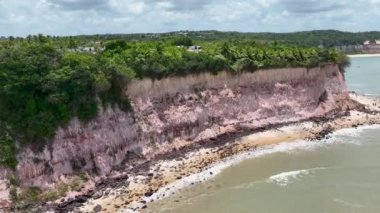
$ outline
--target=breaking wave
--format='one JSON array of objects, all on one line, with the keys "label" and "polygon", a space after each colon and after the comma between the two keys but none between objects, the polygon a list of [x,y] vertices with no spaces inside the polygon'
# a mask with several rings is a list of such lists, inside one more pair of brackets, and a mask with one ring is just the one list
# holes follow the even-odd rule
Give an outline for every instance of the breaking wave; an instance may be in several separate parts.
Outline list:
[{"label": "breaking wave", "polygon": [[313,173],[317,170],[323,170],[327,168],[321,167],[320,168],[316,168],[301,170],[285,172],[278,174],[274,175],[270,177],[269,178],[268,182],[277,184],[281,186],[285,186],[291,183],[295,180],[297,180]]}]

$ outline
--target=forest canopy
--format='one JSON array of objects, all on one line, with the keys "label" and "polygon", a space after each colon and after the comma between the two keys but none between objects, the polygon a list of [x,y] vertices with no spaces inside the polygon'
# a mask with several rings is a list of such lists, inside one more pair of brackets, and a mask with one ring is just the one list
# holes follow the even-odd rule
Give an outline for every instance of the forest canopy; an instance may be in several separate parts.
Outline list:
[{"label": "forest canopy", "polygon": [[[337,63],[344,66],[350,63],[345,55],[334,49],[323,49],[312,47],[303,47],[280,44],[276,42],[265,43],[244,39],[239,40],[201,41],[194,41],[188,37],[167,37],[153,41],[132,41],[123,39],[107,40],[98,39],[92,40],[69,37],[53,37],[38,35],[25,38],[11,38],[0,41],[0,164],[12,167],[16,165],[15,153],[17,140],[20,144],[44,143],[50,140],[59,126],[65,126],[74,116],[86,123],[97,115],[99,106],[109,104],[116,104],[124,110],[129,110],[128,98],[122,95],[122,91],[129,81],[133,79],[149,78],[156,79],[164,78],[169,76],[193,74],[204,72],[216,73],[222,70],[227,70],[234,73],[245,72],[252,72],[259,69],[291,67],[311,67],[318,66],[328,63]],[[192,45],[198,45],[202,47],[202,51],[194,51],[187,47]]]}]

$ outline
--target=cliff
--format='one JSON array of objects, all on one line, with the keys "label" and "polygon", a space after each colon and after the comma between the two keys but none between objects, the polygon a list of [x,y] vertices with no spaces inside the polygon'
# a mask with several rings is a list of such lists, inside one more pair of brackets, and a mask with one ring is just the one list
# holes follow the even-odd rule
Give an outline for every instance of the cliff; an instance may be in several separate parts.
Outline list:
[{"label": "cliff", "polygon": [[355,107],[355,103],[350,100],[344,80],[344,75],[338,65],[331,64],[310,69],[300,68],[265,70],[234,75],[228,72],[220,72],[217,76],[207,73],[182,77],[175,77],[154,81],[147,79],[131,82],[125,90],[125,95],[129,97],[133,109],[129,112],[124,112],[116,107],[110,107],[102,108],[97,118],[86,124],[82,124],[77,119],[73,119],[67,127],[58,129],[52,142],[46,145],[39,151],[33,151],[33,147],[25,147],[18,154],[18,165],[15,173],[21,184],[25,186],[51,187],[64,176],[85,172],[92,177],[108,176],[114,171],[135,166],[160,154],[164,154],[185,146],[197,143],[205,143],[209,140],[230,132],[235,132],[241,129],[253,129],[269,125],[300,121],[317,117],[333,116]]}]

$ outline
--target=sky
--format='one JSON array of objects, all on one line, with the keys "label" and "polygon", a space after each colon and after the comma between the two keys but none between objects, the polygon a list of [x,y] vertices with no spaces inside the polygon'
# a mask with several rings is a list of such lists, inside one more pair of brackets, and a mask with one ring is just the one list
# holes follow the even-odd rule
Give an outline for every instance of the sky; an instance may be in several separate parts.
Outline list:
[{"label": "sky", "polygon": [[25,36],[29,34],[70,35],[116,33],[134,33],[165,32],[183,30],[209,30],[255,32],[288,32],[321,29],[334,29],[354,32],[380,30],[380,0],[0,0],[0,36]]}]

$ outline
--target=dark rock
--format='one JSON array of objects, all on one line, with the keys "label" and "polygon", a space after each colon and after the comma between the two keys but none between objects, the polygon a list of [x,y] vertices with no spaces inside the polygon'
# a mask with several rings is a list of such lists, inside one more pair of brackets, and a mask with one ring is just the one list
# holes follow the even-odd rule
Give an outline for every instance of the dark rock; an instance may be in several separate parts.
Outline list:
[{"label": "dark rock", "polygon": [[112,182],[109,184],[112,188],[116,188],[118,186],[118,182]]},{"label": "dark rock", "polygon": [[79,195],[75,197],[75,201],[78,203],[85,203],[87,201],[87,197],[83,195]]},{"label": "dark rock", "polygon": [[93,193],[93,197],[92,195],[93,199],[95,199],[95,200],[100,198],[104,195],[103,194],[100,190],[98,193],[97,191],[94,195]]},{"label": "dark rock", "polygon": [[101,211],[102,210],[102,206],[100,205],[96,205],[93,210],[94,210],[95,213],[97,213]]},{"label": "dark rock", "polygon": [[87,197],[90,198],[95,194],[95,191],[93,190],[89,190],[86,194]]},{"label": "dark rock", "polygon": [[77,208],[82,207],[84,202],[82,203],[78,202],[74,202],[71,206],[75,208]]},{"label": "dark rock", "polygon": [[106,186],[105,182],[102,180],[96,183],[95,184],[96,187],[98,188],[102,188]]},{"label": "dark rock", "polygon": [[150,190],[144,194],[146,197],[149,197],[153,195],[154,191],[152,189],[148,189]]}]

